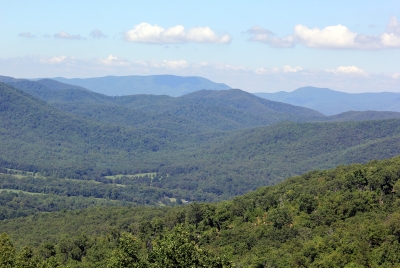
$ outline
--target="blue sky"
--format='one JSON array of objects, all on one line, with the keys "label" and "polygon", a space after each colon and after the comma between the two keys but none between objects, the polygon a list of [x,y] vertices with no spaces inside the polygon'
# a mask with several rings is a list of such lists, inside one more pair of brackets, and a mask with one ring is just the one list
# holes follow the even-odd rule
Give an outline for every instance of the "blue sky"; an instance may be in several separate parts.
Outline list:
[{"label": "blue sky", "polygon": [[46,77],[91,77],[111,75],[136,75],[169,74],[189,76],[201,76],[251,92],[262,92],[291,91],[302,86],[326,87],[345,92],[376,92],[385,91],[400,92],[400,1],[245,1],[72,1],[0,1],[0,75],[29,78]]}]

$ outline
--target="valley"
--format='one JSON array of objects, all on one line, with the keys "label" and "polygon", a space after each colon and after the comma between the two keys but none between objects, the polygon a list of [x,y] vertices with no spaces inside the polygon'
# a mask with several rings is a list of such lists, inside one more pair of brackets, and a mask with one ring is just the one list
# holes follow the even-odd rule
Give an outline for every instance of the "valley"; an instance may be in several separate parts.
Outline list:
[{"label": "valley", "polygon": [[[396,250],[397,232],[393,229],[398,212],[397,181],[400,150],[400,113],[385,111],[351,111],[329,116],[312,109],[264,99],[238,89],[202,90],[177,97],[162,95],[143,95],[109,96],[96,93],[82,87],[45,79],[35,81],[2,77],[0,85],[0,203],[0,231],[8,233],[0,238],[2,244],[10,238],[20,254],[29,248],[32,262],[58,267],[102,267],[117,265],[116,254],[127,254],[118,246],[125,241],[136,241],[129,250],[143,267],[159,267],[161,252],[153,255],[179,237],[180,244],[195,261],[210,267],[301,267],[315,265],[338,265],[342,262],[358,264],[397,263],[397,259],[384,259],[379,251],[389,246]],[[368,237],[370,228],[377,228],[381,238]],[[337,239],[348,240],[353,249],[350,253]],[[394,236],[392,240],[382,239],[384,235]],[[356,239],[354,230],[364,235]],[[318,248],[321,240],[327,248]],[[54,252],[43,256],[46,249]],[[394,220],[382,222],[381,217]]]}]

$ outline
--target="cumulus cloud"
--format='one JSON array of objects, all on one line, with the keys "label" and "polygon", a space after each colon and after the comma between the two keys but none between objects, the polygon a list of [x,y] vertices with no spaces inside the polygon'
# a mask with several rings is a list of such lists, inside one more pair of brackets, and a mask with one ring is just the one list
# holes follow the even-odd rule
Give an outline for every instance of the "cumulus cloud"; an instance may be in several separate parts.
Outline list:
[{"label": "cumulus cloud", "polygon": [[100,63],[104,64],[102,65],[117,66],[128,66],[131,64],[126,59],[117,57],[111,54],[105,59],[100,59]]},{"label": "cumulus cloud", "polygon": [[333,26],[329,26],[323,29],[315,28],[311,29],[303,25],[296,25],[294,31],[294,35],[297,41],[304,44],[309,47],[316,48],[345,48],[354,47],[357,34],[352,32],[346,27],[341,25]]},{"label": "cumulus cloud", "polygon": [[79,35],[72,35],[64,31],[60,31],[59,33],[54,34],[54,37],[59,39],[74,40],[79,40],[84,39]]},{"label": "cumulus cloud", "polygon": [[363,70],[355,66],[340,66],[335,69],[330,69],[326,71],[329,72],[337,74],[355,75],[360,75],[364,76],[368,74]]},{"label": "cumulus cloud", "polygon": [[107,34],[106,36],[101,30],[97,29],[93,30],[92,30],[90,34],[91,37],[94,38],[99,38],[97,39],[103,38],[107,38]]},{"label": "cumulus cloud", "polygon": [[32,38],[36,36],[29,32],[22,32],[18,34],[19,37]]},{"label": "cumulus cloud", "polygon": [[270,31],[259,26],[254,26],[246,32],[253,35],[249,40],[252,41],[264,43],[274,47],[282,48],[295,46],[297,44],[302,44],[311,48],[334,49],[377,49],[400,48],[400,25],[395,17],[392,17],[389,22],[385,32],[379,35],[368,35],[356,33],[352,31],[345,26],[340,24],[339,25],[329,26],[321,29],[317,27],[312,28],[299,24],[295,26],[293,34],[287,36],[282,38],[278,37]]},{"label": "cumulus cloud", "polygon": [[147,23],[141,23],[133,27],[135,28],[126,32],[125,33],[124,38],[126,41],[142,43],[160,44],[179,43],[187,43],[191,42],[200,43],[216,43],[223,44],[230,43],[232,38],[227,34],[220,36],[216,34],[208,27],[196,27],[185,30],[184,26],[179,25],[165,29],[157,25],[151,25]]}]

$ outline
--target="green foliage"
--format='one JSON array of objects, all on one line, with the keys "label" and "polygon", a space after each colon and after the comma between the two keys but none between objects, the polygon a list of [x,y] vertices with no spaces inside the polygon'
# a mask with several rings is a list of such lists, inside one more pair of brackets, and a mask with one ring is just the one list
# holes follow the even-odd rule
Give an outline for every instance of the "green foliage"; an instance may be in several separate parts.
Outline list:
[{"label": "green foliage", "polygon": [[1,235],[0,233],[0,267],[5,268],[10,268],[14,267],[15,259],[15,250],[12,243],[11,242],[9,237],[6,233],[2,233]]},{"label": "green foliage", "polygon": [[[0,127],[0,173],[13,176],[0,176],[2,188],[29,192],[62,196],[78,196],[117,200],[130,203],[145,204],[174,205],[180,201],[218,201],[231,198],[262,186],[275,184],[290,176],[301,174],[310,170],[330,168],[340,164],[359,162],[364,163],[373,159],[382,159],[400,154],[400,129],[398,120],[390,120],[340,123],[275,123],[285,120],[301,121],[322,120],[319,115],[311,110],[264,100],[238,90],[220,91],[202,91],[176,98],[165,96],[138,95],[118,97],[109,97],[77,87],[46,81],[19,81],[17,86],[51,103],[53,107],[17,89],[1,84],[0,99],[1,105],[0,119],[2,123]],[[33,212],[14,213],[7,208],[4,218],[26,215]],[[156,173],[156,176],[131,177],[139,173]],[[362,182],[352,182],[349,187],[362,187]],[[313,204],[303,204],[305,210],[313,210]],[[8,169],[20,170],[22,174],[12,174]],[[27,175],[23,173],[32,172],[39,175]]]},{"label": "green foliage", "polygon": [[190,267],[231,267],[230,262],[222,258],[214,256],[209,252],[207,250],[201,249],[196,245],[194,241],[190,239],[190,233],[181,226],[177,226],[171,232],[166,234],[158,240],[156,240],[152,250],[149,255],[149,262],[151,267],[181,268]]},{"label": "green foliage", "polygon": [[117,247],[113,252],[108,262],[108,268],[121,268],[128,267],[126,268],[143,267],[147,267],[146,263],[140,259],[139,255],[139,251],[141,247],[141,242],[135,237],[131,233],[122,232],[119,239],[119,243]]},{"label": "green foliage", "polygon": [[[274,186],[264,187],[240,197],[219,203],[191,203],[184,206],[168,208],[155,208],[137,207],[127,208],[109,207],[41,214],[1,221],[0,228],[10,234],[21,253],[14,254],[13,249],[9,250],[12,262],[22,256],[26,259],[43,263],[55,261],[61,266],[78,267],[227,267],[234,266],[241,267],[395,267],[400,264],[400,199],[397,192],[400,178],[400,156],[392,159],[338,167],[332,170],[315,171],[291,178]],[[30,246],[34,249],[32,259],[29,250],[22,251],[23,246]]]}]

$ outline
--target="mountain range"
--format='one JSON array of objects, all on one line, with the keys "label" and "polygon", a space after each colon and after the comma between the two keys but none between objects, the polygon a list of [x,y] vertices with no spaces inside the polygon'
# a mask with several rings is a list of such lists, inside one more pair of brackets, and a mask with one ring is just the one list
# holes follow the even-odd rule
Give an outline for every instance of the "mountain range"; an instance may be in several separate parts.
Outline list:
[{"label": "mountain range", "polygon": [[[52,79],[34,79],[48,85],[52,82],[51,89],[63,89],[62,85],[72,91],[74,85],[76,89],[88,89],[92,92],[100,93],[109,96],[122,96],[143,94],[148,95],[163,95],[175,97],[181,96],[201,90],[227,90],[232,88],[222,83],[216,83],[201,77],[185,77],[169,75],[155,75],[151,76],[112,76],[92,78],[73,78],[69,79],[60,77]],[[352,111],[352,117],[355,118],[357,112],[368,112],[369,116],[373,111],[400,112],[400,93],[389,92],[371,93],[348,93],[332,90],[327,88],[303,87],[290,92],[262,93],[254,93],[256,96],[270,100],[308,108],[315,110],[325,115],[334,117],[330,120],[343,120],[348,115],[340,115],[338,119],[335,115]],[[0,82],[4,82],[9,84],[22,82],[26,79],[17,79],[10,77],[0,76]],[[42,94],[40,88],[36,88],[36,94]],[[393,114],[385,113],[384,118],[393,116]],[[382,115],[378,116],[374,115],[376,119],[383,118]],[[64,83],[56,85],[55,80]],[[365,113],[358,116],[365,117]]]},{"label": "mountain range", "polygon": [[[263,99],[240,90],[203,90],[177,97],[150,95],[136,95],[113,97],[95,93],[83,88],[47,79],[37,81],[21,80],[10,80],[9,84],[1,84],[0,99],[2,107],[1,118],[2,123],[0,144],[2,149],[0,160],[10,168],[35,170],[63,178],[73,178],[105,182],[110,184],[89,185],[120,192],[117,200],[135,200],[131,195],[139,192],[131,189],[143,189],[142,202],[153,202],[167,195],[188,200],[221,200],[255,189],[260,186],[274,184],[286,178],[312,169],[329,168],[336,165],[395,156],[400,153],[398,144],[400,132],[398,119],[382,120],[399,117],[399,113],[373,112],[351,112],[329,118],[311,109]],[[104,177],[144,173],[158,173],[156,181],[124,179],[118,183],[127,187],[113,188],[112,180]],[[22,182],[15,179],[6,183],[12,188],[21,187]],[[150,190],[155,191],[156,195],[143,193]],[[32,188],[24,181],[25,189]],[[35,191],[43,191],[40,187]]]},{"label": "mountain range", "polygon": [[326,115],[333,115],[350,111],[391,111],[400,112],[400,93],[387,92],[373,93],[348,93],[336,91],[327,88],[303,87],[290,92],[262,93],[255,93],[255,95],[267,99],[305,107],[316,110]]},{"label": "mountain range", "polygon": [[134,76],[110,76],[94,78],[72,78],[70,79],[59,77],[53,79],[60,82],[83,87],[95,92],[111,96],[117,96],[141,94],[149,94],[160,95],[179,96],[196,91],[204,89],[221,90],[230,89],[230,87],[222,83],[216,83],[201,77],[186,77],[170,75],[161,75],[139,76],[132,75]]}]

